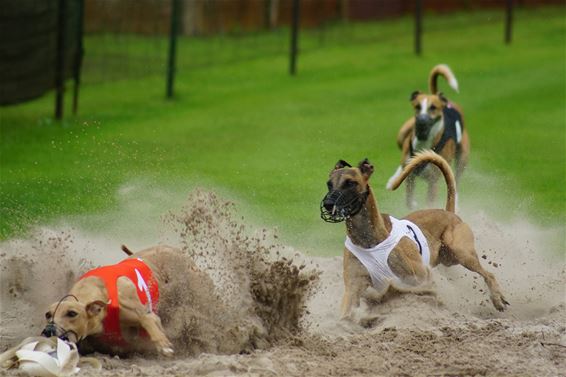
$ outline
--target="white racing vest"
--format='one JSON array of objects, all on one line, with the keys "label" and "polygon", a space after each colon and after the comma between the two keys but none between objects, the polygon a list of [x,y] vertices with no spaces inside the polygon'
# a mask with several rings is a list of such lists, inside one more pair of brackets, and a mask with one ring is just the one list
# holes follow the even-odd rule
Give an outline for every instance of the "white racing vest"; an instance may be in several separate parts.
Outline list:
[{"label": "white racing vest", "polygon": [[422,257],[423,264],[428,267],[430,259],[430,252],[426,238],[418,226],[407,220],[400,220],[390,216],[392,227],[390,234],[384,241],[369,249],[363,248],[354,244],[349,237],[346,237],[345,246],[367,269],[371,278],[374,288],[381,290],[386,288],[391,281],[399,286],[407,286],[393,272],[390,268],[387,262],[390,253],[402,238],[406,237],[415,243]]}]

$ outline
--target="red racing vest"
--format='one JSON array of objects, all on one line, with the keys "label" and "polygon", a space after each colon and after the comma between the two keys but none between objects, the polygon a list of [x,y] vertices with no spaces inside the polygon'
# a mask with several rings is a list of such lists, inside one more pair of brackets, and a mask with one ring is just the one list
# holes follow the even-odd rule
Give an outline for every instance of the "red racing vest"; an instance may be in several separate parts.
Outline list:
[{"label": "red racing vest", "polygon": [[150,311],[157,313],[157,305],[159,297],[159,292],[158,283],[149,267],[140,258],[128,258],[114,265],[100,267],[90,271],[83,275],[80,279],[91,277],[98,277],[104,282],[107,292],[109,301],[106,307],[107,312],[103,321],[104,331],[100,339],[105,343],[113,345],[124,346],[128,344],[122,336],[120,324],[120,309],[117,284],[117,279],[121,277],[126,277],[132,281],[135,285],[138,296],[142,304],[146,305]]}]

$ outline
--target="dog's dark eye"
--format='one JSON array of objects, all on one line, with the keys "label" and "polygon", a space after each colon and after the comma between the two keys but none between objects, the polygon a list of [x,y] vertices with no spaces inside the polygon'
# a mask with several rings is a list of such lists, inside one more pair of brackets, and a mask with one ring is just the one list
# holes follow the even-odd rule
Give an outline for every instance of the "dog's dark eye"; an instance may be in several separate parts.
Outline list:
[{"label": "dog's dark eye", "polygon": [[52,318],[52,314],[50,312],[46,312],[45,314],[45,318],[48,320],[50,320]]},{"label": "dog's dark eye", "polygon": [[428,108],[432,111],[433,111],[437,109],[438,108],[434,105],[432,105]]},{"label": "dog's dark eye", "polygon": [[357,182],[352,180],[346,180],[343,185],[346,188],[351,188],[355,186],[356,186]]},{"label": "dog's dark eye", "polygon": [[67,315],[67,316],[72,318],[77,316],[79,314],[75,311],[71,311],[73,310],[69,311],[68,311],[66,315]]},{"label": "dog's dark eye", "polygon": [[422,109],[421,105],[416,105],[415,108],[418,112],[419,111]]}]

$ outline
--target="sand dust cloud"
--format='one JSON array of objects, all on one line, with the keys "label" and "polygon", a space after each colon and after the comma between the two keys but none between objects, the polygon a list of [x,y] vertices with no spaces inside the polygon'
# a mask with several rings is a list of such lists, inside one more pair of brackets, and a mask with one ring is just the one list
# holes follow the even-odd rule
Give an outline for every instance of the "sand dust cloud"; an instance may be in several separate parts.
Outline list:
[{"label": "sand dust cloud", "polygon": [[[241,375],[252,376],[405,375],[560,376],[566,369],[566,325],[564,241],[562,229],[541,229],[525,219],[503,223],[484,213],[463,209],[463,217],[473,227],[482,264],[496,275],[511,306],[506,313],[497,313],[491,305],[483,280],[459,266],[434,269],[434,292],[420,295],[391,293],[387,301],[365,300],[356,312],[354,321],[340,321],[339,305],[343,291],[341,257],[312,257],[281,243],[274,232],[248,223],[238,213],[238,206],[209,191],[195,189],[181,206],[162,214],[158,243],[178,246],[210,279],[178,282],[163,300],[161,315],[168,335],[176,345],[177,353],[171,360],[156,356],[134,356],[124,359],[95,354],[104,365],[103,372],[82,370],[84,376]],[[124,257],[118,245],[134,240],[134,249],[153,246],[139,243],[131,233],[118,240],[116,235],[94,234],[75,228],[56,226],[35,229],[26,238],[9,240],[0,244],[0,351],[24,338],[41,332],[45,307],[63,295],[78,276],[96,265],[116,262]],[[336,245],[338,255],[342,245]]]}]

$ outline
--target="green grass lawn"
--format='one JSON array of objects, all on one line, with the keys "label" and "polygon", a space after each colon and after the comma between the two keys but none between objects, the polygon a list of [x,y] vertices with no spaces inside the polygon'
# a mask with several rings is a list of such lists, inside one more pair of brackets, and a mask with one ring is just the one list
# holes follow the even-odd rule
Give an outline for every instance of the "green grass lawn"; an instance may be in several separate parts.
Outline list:
[{"label": "green grass lawn", "polygon": [[[179,71],[176,100],[164,101],[164,77],[153,77],[86,85],[82,87],[79,117],[67,117],[62,124],[51,120],[53,95],[22,105],[0,108],[1,146],[0,238],[17,236],[31,225],[46,223],[68,215],[105,213],[119,205],[116,192],[123,184],[142,179],[153,187],[173,187],[184,195],[197,186],[210,187],[237,201],[240,209],[262,225],[278,227],[284,239],[312,253],[338,254],[344,226],[324,224],[319,218],[319,202],[325,192],[325,182],[329,170],[340,157],[354,163],[367,156],[377,166],[373,181],[382,210],[404,215],[403,192],[386,192],[383,185],[399,164],[400,153],[395,144],[396,131],[411,114],[408,96],[414,89],[426,89],[428,71],[437,63],[449,63],[460,81],[461,94],[454,94],[443,81],[440,85],[450,99],[462,104],[472,141],[471,166],[462,183],[460,200],[465,209],[467,200],[479,209],[500,217],[524,216],[542,224],[565,222],[566,137],[565,8],[540,8],[517,11],[513,44],[505,47],[501,14],[492,11],[450,16],[430,15],[425,22],[424,54],[417,58],[412,52],[412,26],[410,18],[376,24],[338,26],[328,29],[328,35],[341,35],[341,30],[376,36],[374,42],[350,43],[340,38],[316,44],[317,32],[303,33],[298,77],[288,76],[286,55],[269,54],[262,58]],[[206,55],[207,44],[183,39],[179,45],[181,69],[189,51]],[[287,43],[287,34],[277,38],[271,35],[265,37],[268,43]],[[97,40],[86,40],[87,55],[90,47],[96,52]],[[225,43],[228,47],[231,40],[224,38],[214,44]]]}]

